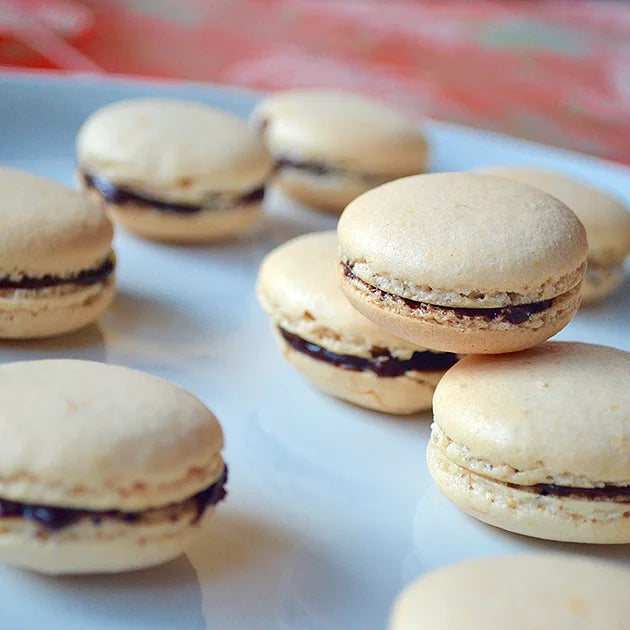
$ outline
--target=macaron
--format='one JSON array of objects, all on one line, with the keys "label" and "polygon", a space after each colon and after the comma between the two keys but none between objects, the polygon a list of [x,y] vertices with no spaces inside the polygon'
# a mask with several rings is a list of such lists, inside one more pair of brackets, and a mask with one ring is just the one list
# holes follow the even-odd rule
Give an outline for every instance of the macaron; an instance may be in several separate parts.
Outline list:
[{"label": "macaron", "polygon": [[112,301],[115,288],[115,258],[112,248],[113,229],[110,221],[96,204],[84,198],[77,192],[59,183],[14,168],[0,167],[0,222],[2,226],[0,237],[0,338],[30,338],[54,336],[78,329],[96,320]]},{"label": "macaron", "polygon": [[562,329],[572,318],[579,306],[581,284],[586,266],[587,241],[583,225],[566,205],[540,190],[496,176],[467,173],[442,173],[414,176],[387,183],[358,197],[346,207],[337,225],[341,260],[339,270],[342,289],[352,304],[365,316],[395,335],[422,346],[453,353],[493,354],[521,350],[537,345]]},{"label": "macaron", "polygon": [[259,137],[240,119],[202,103],[152,98],[140,98],[115,102],[93,113],[80,128],[76,144],[79,184],[88,195],[99,200],[118,222],[131,231],[151,239],[178,242],[206,242],[237,235],[260,220],[265,183],[274,165]]},{"label": "macaron", "polygon": [[630,609],[627,593],[630,586],[630,571],[618,565],[602,561],[552,553],[514,556],[484,557],[449,566],[423,576],[404,590],[395,603],[389,626],[390,630],[527,630],[620,630],[627,627]]},{"label": "macaron", "polygon": [[351,307],[339,288],[336,271],[337,264],[337,243],[335,232],[319,232],[298,237],[273,250],[263,261],[259,272],[257,290],[260,303],[271,319],[275,337],[286,360],[324,392],[363,407],[393,414],[408,414],[430,408],[434,388],[445,371],[457,361],[457,355],[431,351],[395,337],[372,323]]},{"label": "macaron", "polygon": [[471,516],[505,530],[548,540],[593,543],[630,543],[630,386],[630,353],[608,347],[580,343],[550,342],[521,353],[492,356],[467,356],[448,372],[437,387],[433,401],[434,419],[427,455],[429,470],[440,491],[450,500]]},{"label": "macaron", "polygon": [[404,176],[424,172],[427,160],[427,143],[416,120],[381,102],[347,92],[327,89],[308,89],[280,92],[265,99],[256,107],[251,117],[251,125],[260,131],[276,163],[276,184],[282,191],[302,204],[337,214],[353,199],[367,190],[388,181]]},{"label": "macaron", "polygon": [[48,574],[111,572],[128,570],[162,563],[181,554],[195,538],[225,493],[226,471],[220,452],[223,444],[221,428],[212,413],[193,395],[162,379],[127,368],[80,360],[44,360],[0,364],[0,435],[0,561]]},{"label": "macaron", "polygon": [[607,193],[591,186],[579,179],[562,173],[530,167],[506,166],[484,169],[482,172],[504,177],[534,186],[554,196],[572,209],[585,227],[589,246],[587,260],[588,264],[582,287],[582,303],[591,303],[603,299],[617,288],[625,276],[624,260],[630,253],[630,212],[619,200]]}]

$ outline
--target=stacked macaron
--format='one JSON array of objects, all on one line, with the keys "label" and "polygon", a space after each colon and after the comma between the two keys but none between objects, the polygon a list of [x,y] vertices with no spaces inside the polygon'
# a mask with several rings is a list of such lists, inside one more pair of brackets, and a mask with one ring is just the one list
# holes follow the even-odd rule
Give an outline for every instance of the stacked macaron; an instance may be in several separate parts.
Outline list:
[{"label": "stacked macaron", "polygon": [[[571,195],[553,190],[552,184],[532,186],[502,171],[500,176],[483,173],[449,173],[409,177],[382,185],[351,201],[338,222],[338,281],[349,302],[372,323],[408,342],[438,351],[467,355],[442,375],[432,400],[434,419],[426,457],[429,471],[442,493],[471,516],[508,531],[548,540],[590,543],[630,543],[627,505],[630,501],[630,434],[626,434],[630,407],[630,353],[596,345],[545,341],[569,323],[579,307],[587,257],[586,229],[566,202]],[[628,573],[563,559],[527,558],[488,560],[452,568],[425,578],[403,594],[392,616],[392,629],[433,628],[506,627],[516,608],[509,577],[514,570],[543,575],[548,596],[559,603],[569,573],[596,583],[614,581],[613,588],[625,588]],[[621,207],[602,204],[609,209],[590,221],[596,260],[614,261],[595,269],[613,276],[627,252],[627,231],[613,238],[630,220]],[[526,627],[579,627],[560,603],[540,613],[526,608],[518,620]],[[499,597],[491,616],[470,602],[482,602],[487,588]],[[462,589],[461,602],[445,608],[442,600],[449,583]],[[580,199],[590,207],[580,215],[593,218],[595,193]],[[524,578],[517,600],[532,586],[530,578]],[[481,573],[491,573],[497,584],[474,578]],[[583,603],[594,610],[600,603],[595,597]],[[503,592],[494,587],[509,581],[511,587]],[[602,276],[602,283],[610,287],[613,280]]]},{"label": "stacked macaron", "polygon": [[[428,452],[428,468],[441,491],[469,514],[510,531],[555,540],[585,542],[630,542],[625,505],[630,500],[629,437],[624,434],[624,419],[630,409],[630,353],[599,346],[564,343],[542,343],[568,323],[578,308],[587,255],[586,232],[574,212],[558,199],[537,188],[501,177],[476,173],[448,173],[404,178],[369,191],[349,204],[338,223],[340,287],[359,312],[392,334],[432,350],[470,355],[451,368],[438,384],[433,400],[434,420]],[[598,440],[591,439],[596,425]]]},{"label": "stacked macaron", "polygon": [[325,392],[354,404],[388,413],[407,414],[430,408],[434,389],[444,372],[458,360],[455,354],[428,350],[392,335],[364,317],[350,305],[340,290],[337,275],[337,240],[334,232],[322,232],[295,238],[270,253],[261,264],[258,280],[258,294],[261,304],[272,320],[275,336],[287,361]]},{"label": "stacked macaron", "polygon": [[528,186],[495,176],[463,173],[441,173],[404,178],[371,190],[348,204],[338,224],[341,287],[350,301],[361,313],[395,335],[429,348],[448,352],[490,354],[522,350],[541,343],[566,326],[579,306],[581,285],[586,266],[587,241],[582,224],[568,207],[548,194]]}]

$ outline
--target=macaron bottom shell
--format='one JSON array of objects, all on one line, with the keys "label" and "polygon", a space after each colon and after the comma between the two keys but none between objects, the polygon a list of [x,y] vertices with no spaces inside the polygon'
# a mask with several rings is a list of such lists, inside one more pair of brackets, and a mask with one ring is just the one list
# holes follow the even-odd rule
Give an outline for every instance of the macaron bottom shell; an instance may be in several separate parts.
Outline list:
[{"label": "macaron bottom shell", "polygon": [[224,210],[206,210],[188,215],[182,215],[149,209],[140,205],[136,206],[132,204],[118,205],[106,203],[105,208],[115,222],[137,235],[153,240],[177,243],[207,243],[226,239],[241,233],[258,223],[262,216],[262,207],[260,203],[238,206]]},{"label": "macaron bottom shell", "polygon": [[178,519],[167,518],[143,524],[104,518],[98,525],[87,518],[59,531],[46,531],[37,525],[22,518],[2,519],[0,523],[0,561],[22,568],[50,575],[110,573],[134,570],[162,564],[182,554],[201,534],[204,526],[214,513],[214,507],[209,507],[198,520],[195,514],[184,514]]},{"label": "macaron bottom shell", "polygon": [[74,287],[70,289],[57,289],[12,290],[0,293],[0,338],[15,339],[41,338],[62,335],[79,329],[97,320],[111,304],[115,291],[115,279],[112,274],[106,281],[85,287]]},{"label": "macaron bottom shell", "polygon": [[329,395],[365,408],[389,414],[409,415],[424,410],[430,409],[434,390],[444,372],[410,372],[403,376],[393,377],[381,377],[372,372],[344,369],[311,357],[293,348],[283,339],[274,325],[274,335],[285,359],[298,371],[317,387]]},{"label": "macaron bottom shell", "polygon": [[[371,188],[377,186],[379,182],[371,184],[361,181],[360,176],[336,173],[317,175],[299,169],[283,168],[278,171],[274,179],[274,184],[285,194],[303,205],[333,214],[340,214],[348,203]],[[388,179],[384,177],[382,184]]]},{"label": "macaron bottom shell", "polygon": [[245,231],[258,223],[263,215],[262,203],[258,202],[239,205],[225,209],[209,209],[187,214],[154,209],[143,204],[130,202],[119,204],[106,201],[99,192],[86,186],[82,177],[77,175],[76,180],[84,195],[97,201],[117,224],[138,235],[155,241],[178,243],[209,243],[230,238]]},{"label": "macaron bottom shell", "polygon": [[349,301],[359,312],[376,324],[391,333],[414,344],[440,351],[462,354],[498,354],[524,350],[540,344],[558,332],[568,324],[580,306],[581,296],[581,283],[554,299],[551,306],[516,325],[505,321],[495,321],[484,316],[459,317],[454,310],[445,310],[438,307],[425,314],[419,309],[412,309],[401,299],[385,299],[376,291],[369,290],[363,282],[348,278],[340,271],[341,288]]},{"label": "macaron bottom shell", "polygon": [[600,501],[543,495],[500,482],[470,471],[447,458],[431,441],[427,449],[427,463],[431,476],[442,494],[469,515],[490,525],[515,533],[551,541],[602,544],[621,544],[630,542],[630,512],[627,504],[610,501]]}]

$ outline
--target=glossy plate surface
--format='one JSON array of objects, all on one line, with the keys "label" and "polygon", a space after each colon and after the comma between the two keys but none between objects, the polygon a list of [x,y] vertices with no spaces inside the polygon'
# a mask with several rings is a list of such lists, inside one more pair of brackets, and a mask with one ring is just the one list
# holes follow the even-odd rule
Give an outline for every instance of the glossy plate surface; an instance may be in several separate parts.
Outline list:
[{"label": "glossy plate surface", "polygon": [[[487,527],[461,514],[433,489],[424,461],[431,414],[400,420],[353,407],[320,394],[284,363],[271,338],[268,321],[255,300],[254,285],[258,264],[268,250],[299,233],[335,227],[335,220],[272,197],[267,218],[258,231],[231,242],[209,247],[168,246],[140,240],[118,231],[119,293],[111,309],[97,325],[60,339],[27,343],[3,342],[0,346],[1,361],[57,357],[73,357],[133,366],[172,380],[195,393],[216,412],[226,432],[226,459],[230,466],[229,496],[198,544],[186,556],[159,568],[112,576],[48,578],[6,567],[0,568],[0,627],[10,629],[129,630],[141,628],[191,630],[383,630],[396,592],[420,573],[469,556],[563,548],[623,560],[630,555],[625,547],[572,546],[538,542]],[[156,95],[198,99],[246,116],[258,97],[251,92],[188,84],[164,84],[8,75],[0,78],[0,163],[27,169],[72,185],[74,164],[73,138],[84,117],[107,102],[132,96]],[[466,128],[430,122],[425,126],[433,147],[432,170],[459,170],[499,163],[527,163],[565,169],[613,191],[630,204],[630,170],[600,160]],[[607,344],[630,350],[630,283],[628,279],[618,293],[602,304],[581,312],[557,338]]]}]

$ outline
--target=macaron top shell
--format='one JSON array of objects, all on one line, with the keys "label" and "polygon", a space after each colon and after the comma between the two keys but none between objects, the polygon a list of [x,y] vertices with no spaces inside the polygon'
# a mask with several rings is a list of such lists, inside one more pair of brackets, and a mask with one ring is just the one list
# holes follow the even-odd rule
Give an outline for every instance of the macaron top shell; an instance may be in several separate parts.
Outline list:
[{"label": "macaron top shell", "polygon": [[284,156],[327,163],[352,171],[369,174],[410,174],[423,171],[427,153],[427,143],[420,131],[417,122],[384,103],[342,91],[322,89],[309,89],[281,92],[266,99],[255,109],[251,119],[253,126],[262,127],[265,122],[264,133],[266,141],[273,155]]},{"label": "macaron top shell", "polygon": [[183,500],[211,484],[221,473],[223,464],[219,454],[223,443],[221,428],[212,413],[194,396],[170,383],[154,376],[127,368],[80,360],[41,360],[0,365],[0,436],[0,497],[20,502],[100,510],[115,509],[130,511],[141,510]]},{"label": "macaron top shell", "polygon": [[449,370],[436,389],[433,403],[435,425],[453,442],[448,447],[449,455],[471,469],[476,469],[493,478],[525,485],[541,483],[578,487],[594,487],[607,484],[630,485],[630,353],[608,347],[581,343],[549,342],[524,352],[492,356],[467,356]]},{"label": "macaron top shell", "polygon": [[362,315],[351,306],[340,289],[337,271],[337,239],[334,231],[307,234],[293,239],[274,250],[264,259],[259,272],[258,293],[262,302],[275,321],[290,331],[314,343],[330,338],[335,339],[342,338],[348,343],[354,343],[359,348],[363,347],[367,356],[373,346],[388,348],[404,348],[408,350],[423,350],[384,331]]},{"label": "macaron top shell", "polygon": [[95,112],[84,122],[77,136],[78,167],[120,185],[128,186],[163,199],[191,203],[201,203],[207,195],[217,192],[245,192],[261,185],[272,169],[272,162],[260,138],[240,119],[202,103],[166,99],[140,98],[115,102]]},{"label": "macaron top shell", "polygon": [[623,260],[630,252],[630,212],[620,201],[611,195],[591,186],[576,178],[562,173],[530,167],[506,166],[486,169],[480,172],[504,177],[536,187],[554,196],[572,209],[583,224],[587,232],[589,247],[589,259],[604,263],[611,263]]},{"label": "macaron top shell", "polygon": [[356,276],[381,290],[413,300],[446,306],[495,308],[517,303],[530,303],[555,297],[578,284],[584,272],[587,244],[584,228],[573,212],[557,199],[532,187],[495,176],[466,173],[442,173],[413,176],[387,183],[363,194],[349,204],[342,214],[338,226],[338,236],[342,259],[351,263]]},{"label": "macaron top shell", "polygon": [[6,276],[16,276],[27,275],[35,277],[46,275],[64,275],[93,267],[106,257],[110,251],[113,232],[112,224],[96,203],[87,200],[76,191],[54,181],[12,168],[0,167],[0,261],[0,273]]},{"label": "macaron top shell", "polygon": [[533,554],[529,555],[481,558],[449,566],[424,576],[405,590],[397,601],[389,630],[484,630],[509,628],[513,630],[592,630],[618,630],[627,627],[630,608],[627,592],[630,587],[630,573],[626,568],[604,562],[558,554]]}]

